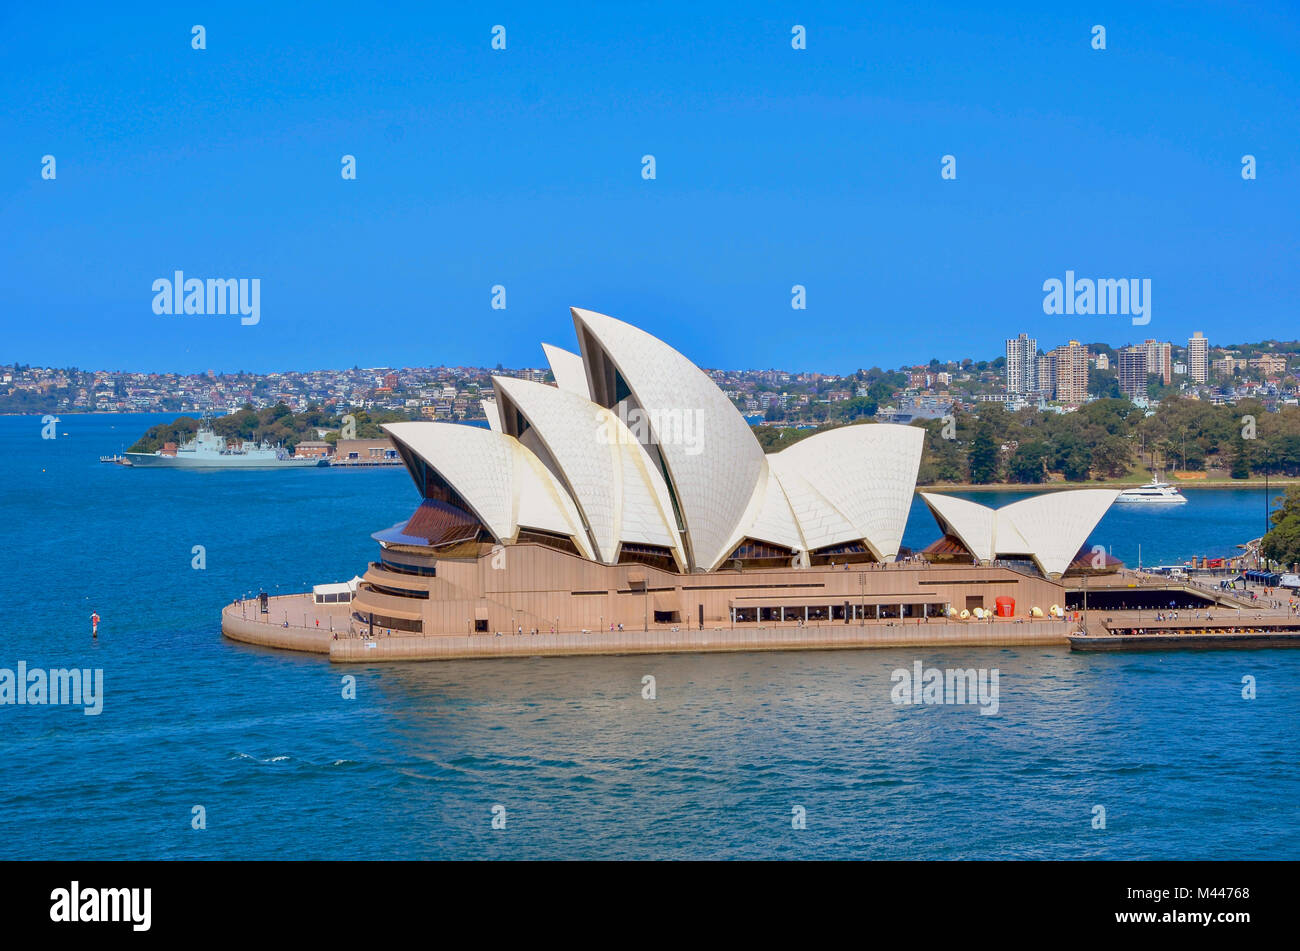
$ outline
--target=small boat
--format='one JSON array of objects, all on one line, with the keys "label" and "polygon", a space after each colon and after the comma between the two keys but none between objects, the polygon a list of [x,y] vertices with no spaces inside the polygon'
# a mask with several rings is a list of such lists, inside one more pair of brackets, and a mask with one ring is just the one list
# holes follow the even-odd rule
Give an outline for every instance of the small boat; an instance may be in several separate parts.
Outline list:
[{"label": "small boat", "polygon": [[1188,500],[1176,486],[1160,481],[1153,476],[1152,480],[1144,485],[1122,491],[1116,499],[1116,503],[1163,504],[1185,504]]}]

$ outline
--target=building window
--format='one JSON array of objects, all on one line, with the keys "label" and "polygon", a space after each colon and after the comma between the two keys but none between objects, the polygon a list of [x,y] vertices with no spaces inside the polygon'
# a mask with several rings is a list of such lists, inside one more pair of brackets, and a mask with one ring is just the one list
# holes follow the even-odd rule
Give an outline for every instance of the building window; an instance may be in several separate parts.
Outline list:
[{"label": "building window", "polygon": [[422,621],[385,616],[368,612],[354,611],[352,617],[357,624],[368,630],[372,627],[376,633],[383,630],[401,631],[411,633],[422,633]]},{"label": "building window", "polygon": [[405,598],[426,600],[431,596],[428,590],[408,589],[376,584],[372,582],[366,582],[367,589],[380,594]]},{"label": "building window", "polygon": [[789,567],[795,554],[791,549],[746,537],[724,560],[723,567],[740,570],[744,568]]},{"label": "building window", "polygon": [[620,549],[617,564],[646,564],[668,572],[677,573],[677,566],[671,550],[661,546],[646,544],[623,543]]},{"label": "building window", "polygon": [[536,544],[563,552],[572,555],[583,557],[570,537],[539,530],[520,530],[516,539],[516,544]]},{"label": "building window", "polygon": [[873,563],[878,561],[863,542],[853,542],[823,547],[809,553],[809,562],[811,566],[823,566],[831,564],[840,565],[848,563]]}]

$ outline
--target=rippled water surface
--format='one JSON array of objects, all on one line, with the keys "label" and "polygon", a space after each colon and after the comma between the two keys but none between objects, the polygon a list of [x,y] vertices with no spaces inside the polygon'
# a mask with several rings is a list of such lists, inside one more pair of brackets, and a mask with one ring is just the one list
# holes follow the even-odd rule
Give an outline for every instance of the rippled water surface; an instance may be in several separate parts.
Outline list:
[{"label": "rippled water surface", "polygon": [[[0,667],[96,667],[105,670],[105,711],[95,718],[71,708],[0,706],[0,858],[921,857],[1300,858],[1300,651],[1092,655],[1045,649],[833,652],[475,661],[356,667],[231,644],[219,638],[218,608],[228,597],[262,586],[285,591],[352,576],[373,554],[369,533],[404,519],[418,500],[403,470],[200,473],[132,471],[96,463],[98,455],[125,448],[151,421],[140,417],[65,417],[57,440],[41,441],[36,418],[0,418],[0,519],[7,532],[0,559],[5,611],[0,627]],[[1126,560],[1169,561],[1202,551],[1226,531],[1243,540],[1263,517],[1260,493],[1203,491],[1175,517],[1112,511],[1095,537]],[[975,706],[899,706],[890,701],[892,670],[924,665],[999,669],[998,714],[982,717]],[[937,532],[920,508],[909,523],[908,542],[924,546]],[[103,617],[100,639],[91,642],[87,619],[93,609]],[[356,675],[357,700],[341,699],[343,675]],[[207,829],[191,830],[193,806],[206,809]],[[492,806],[505,807],[506,829],[491,829]],[[790,829],[794,806],[806,810],[807,829]],[[206,569],[191,568],[194,545],[206,547]],[[657,699],[640,696],[646,674],[656,677]],[[1257,699],[1241,698],[1246,675],[1256,679]],[[1097,805],[1105,808],[1106,829],[1091,828]]]}]

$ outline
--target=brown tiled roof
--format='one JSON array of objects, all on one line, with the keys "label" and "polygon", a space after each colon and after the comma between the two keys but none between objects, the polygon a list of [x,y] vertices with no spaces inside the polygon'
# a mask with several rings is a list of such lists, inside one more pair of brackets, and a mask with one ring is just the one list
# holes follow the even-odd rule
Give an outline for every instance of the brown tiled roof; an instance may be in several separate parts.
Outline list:
[{"label": "brown tiled roof", "polygon": [[933,542],[921,551],[921,555],[934,556],[970,556],[970,552],[959,540],[952,536],[946,535]]}]

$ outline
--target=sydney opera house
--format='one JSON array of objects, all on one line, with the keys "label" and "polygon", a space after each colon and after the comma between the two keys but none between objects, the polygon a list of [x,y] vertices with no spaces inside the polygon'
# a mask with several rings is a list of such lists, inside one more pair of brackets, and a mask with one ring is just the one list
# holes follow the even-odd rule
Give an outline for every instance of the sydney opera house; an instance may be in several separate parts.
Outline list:
[{"label": "sydney opera house", "polygon": [[1065,602],[1062,578],[1090,567],[1083,545],[1117,493],[1097,490],[1057,492],[995,509],[943,495],[921,495],[936,519],[938,540],[924,551],[898,558],[926,435],[919,427],[863,423],[825,431],[766,455],[746,421],[708,376],[674,348],[632,325],[598,313],[572,309],[579,353],[545,345],[555,384],[494,377],[495,399],[484,403],[490,427],[413,421],[386,426],[422,499],[408,520],[374,535],[380,551],[359,582],[351,608],[352,633],[407,635],[723,628],[951,617],[1013,598],[1017,616]]}]

